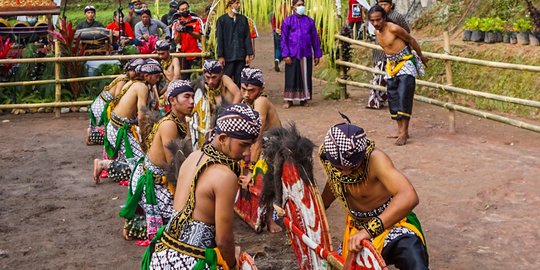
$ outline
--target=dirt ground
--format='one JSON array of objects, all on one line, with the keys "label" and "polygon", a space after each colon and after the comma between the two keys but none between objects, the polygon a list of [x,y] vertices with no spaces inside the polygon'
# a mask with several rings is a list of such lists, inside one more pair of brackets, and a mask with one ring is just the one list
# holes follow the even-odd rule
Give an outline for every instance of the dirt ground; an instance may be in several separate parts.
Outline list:
[{"label": "dirt ground", "polygon": [[[411,127],[411,139],[407,145],[399,147],[384,136],[393,132],[395,127],[387,110],[366,110],[367,91],[349,88],[351,99],[344,101],[324,101],[320,94],[322,82],[314,81],[314,98],[309,107],[293,107],[287,110],[281,108],[281,91],[284,73],[273,71],[272,41],[269,34],[258,39],[257,56],[253,66],[263,69],[267,83],[266,91],[278,107],[278,112],[283,122],[294,121],[304,135],[319,145],[329,126],[341,121],[338,110],[349,116],[353,122],[365,128],[370,138],[393,159],[395,166],[406,174],[419,193],[420,203],[415,210],[421,221],[426,234],[431,269],[537,269],[540,265],[537,248],[540,243],[538,218],[540,214],[540,134],[486,120],[457,113],[457,134],[448,134],[447,110],[434,106],[416,102]],[[122,221],[117,215],[125,199],[127,188],[108,182],[97,186],[92,181],[92,160],[100,155],[102,147],[84,145],[84,131],[88,123],[88,116],[84,113],[69,113],[56,120],[53,114],[1,115],[0,122],[0,237],[0,269],[137,269],[144,249],[121,238]],[[284,234],[254,233],[238,218],[235,222],[236,240],[243,249],[255,255],[259,269],[297,269],[293,253]],[[334,247],[339,244],[343,228],[344,212],[337,202],[328,211]],[[321,184],[325,182],[319,163],[315,165],[315,178]]]}]

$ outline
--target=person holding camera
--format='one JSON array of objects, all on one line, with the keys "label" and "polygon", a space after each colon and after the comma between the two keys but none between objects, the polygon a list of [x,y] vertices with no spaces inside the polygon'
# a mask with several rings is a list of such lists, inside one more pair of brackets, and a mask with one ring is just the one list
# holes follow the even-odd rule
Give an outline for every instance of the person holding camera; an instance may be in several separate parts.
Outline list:
[{"label": "person holding camera", "polygon": [[[181,16],[174,21],[172,29],[174,40],[179,48],[180,46],[179,52],[184,53],[196,53],[201,52],[198,41],[201,36],[201,20],[191,14],[189,7],[189,3],[185,1],[180,1],[178,12]],[[182,58],[181,67],[182,70],[191,69],[196,57],[186,57]],[[182,79],[185,80],[189,79],[190,75],[189,73],[185,74],[182,74]]]},{"label": "person holding camera", "polygon": [[143,11],[142,6],[142,2],[139,0],[131,0],[129,4],[128,5],[128,14],[125,18],[125,22],[129,23],[132,29],[134,29],[136,24],[140,22],[142,20],[141,16]]}]

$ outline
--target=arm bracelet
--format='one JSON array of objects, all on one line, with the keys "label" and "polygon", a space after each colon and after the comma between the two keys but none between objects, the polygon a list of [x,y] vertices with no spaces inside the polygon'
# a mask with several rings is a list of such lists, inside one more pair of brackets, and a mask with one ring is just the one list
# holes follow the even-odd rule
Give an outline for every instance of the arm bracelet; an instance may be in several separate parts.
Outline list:
[{"label": "arm bracelet", "polygon": [[373,239],[384,232],[384,226],[382,220],[378,217],[373,217],[367,222],[362,225],[362,226],[369,234]]}]

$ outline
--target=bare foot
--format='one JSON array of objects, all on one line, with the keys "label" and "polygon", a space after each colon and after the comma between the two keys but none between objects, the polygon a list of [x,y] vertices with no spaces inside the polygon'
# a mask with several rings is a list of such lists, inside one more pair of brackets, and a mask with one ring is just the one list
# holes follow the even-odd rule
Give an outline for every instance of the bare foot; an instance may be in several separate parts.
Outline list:
[{"label": "bare foot", "polygon": [[386,138],[397,138],[400,136],[398,135],[387,135]]},{"label": "bare foot", "polygon": [[282,231],[283,229],[272,219],[267,226],[267,230],[271,233],[277,233]]},{"label": "bare foot", "polygon": [[96,186],[98,184],[100,184],[100,178],[101,172],[105,169],[103,164],[102,160],[98,159],[94,159],[93,175]]},{"label": "bare foot", "polygon": [[400,135],[397,139],[395,143],[396,145],[401,146],[406,144],[407,142],[407,138],[408,138],[407,134],[402,134],[404,135]]},{"label": "bare foot", "polygon": [[309,107],[309,106],[307,102],[308,101],[301,101],[300,104],[300,106]]},{"label": "bare foot", "polygon": [[288,102],[284,104],[283,107],[285,109],[287,109],[291,107],[292,106],[292,102]]},{"label": "bare foot", "polygon": [[87,128],[86,133],[86,143],[87,145],[91,145],[92,143],[90,141],[90,128]]}]

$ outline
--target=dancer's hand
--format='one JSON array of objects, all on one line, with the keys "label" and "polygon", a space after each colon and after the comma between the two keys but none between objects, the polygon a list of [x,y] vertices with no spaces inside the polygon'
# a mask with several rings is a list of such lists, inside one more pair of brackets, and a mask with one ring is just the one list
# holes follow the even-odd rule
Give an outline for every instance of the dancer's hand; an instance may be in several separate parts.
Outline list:
[{"label": "dancer's hand", "polygon": [[250,184],[252,180],[252,175],[253,174],[249,173],[248,174],[244,176],[240,176],[239,179],[239,184],[241,185],[242,189],[247,189],[247,188]]},{"label": "dancer's hand", "polygon": [[363,229],[358,232],[350,237],[349,236],[348,244],[349,252],[358,252],[363,248],[362,244],[362,240],[370,240],[371,236],[368,234],[366,230]]}]

